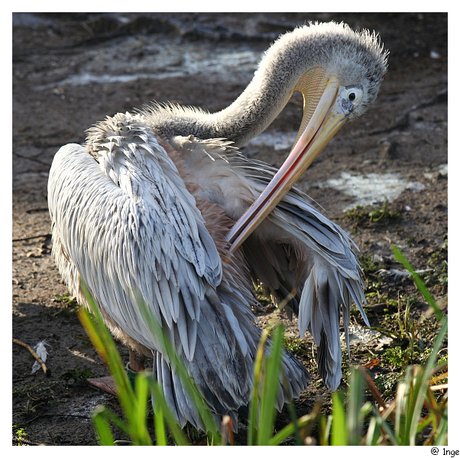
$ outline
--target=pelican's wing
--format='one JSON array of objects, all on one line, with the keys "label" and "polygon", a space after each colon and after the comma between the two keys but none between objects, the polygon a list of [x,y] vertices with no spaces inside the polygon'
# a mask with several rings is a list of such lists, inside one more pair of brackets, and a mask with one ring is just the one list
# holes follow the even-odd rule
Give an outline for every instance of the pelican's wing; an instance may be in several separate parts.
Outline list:
[{"label": "pelican's wing", "polygon": [[[346,341],[348,347],[348,325],[350,308],[354,302],[358,307],[367,326],[368,321],[361,304],[365,301],[363,275],[354,251],[355,246],[349,236],[336,224],[320,213],[310,202],[308,196],[293,187],[262,224],[258,236],[257,231],[244,243],[243,248],[255,278],[261,281],[267,289],[296,313],[299,319],[299,331],[302,336],[309,329],[318,347],[318,364],[320,373],[328,388],[334,390],[339,385],[341,377],[340,316],[342,311]],[[246,177],[251,179],[254,187],[261,193],[273,176],[275,170],[260,162],[250,164],[241,159],[241,167],[247,171]]]},{"label": "pelican's wing", "polygon": [[[121,330],[131,338],[155,352],[153,371],[181,425],[188,421],[202,428],[198,415],[163,349],[160,337],[153,335],[138,308],[136,292],[141,295],[153,316],[158,320],[184,360],[190,374],[215,414],[230,414],[236,420],[235,412],[248,404],[252,382],[252,366],[260,335],[251,311],[254,299],[250,285],[241,292],[234,280],[236,271],[224,278],[218,250],[204,225],[202,216],[167,153],[147,128],[137,130],[134,125],[120,133],[121,126],[112,126],[107,120],[104,133],[93,133],[92,140],[86,149],[78,145],[66,145],[56,154],[50,173],[48,192],[50,212],[53,226],[53,248],[59,269],[72,293],[78,295],[79,274],[83,277],[114,334]],[[291,383],[286,385],[280,376],[279,409],[286,400],[299,396],[306,387],[309,377],[307,371],[289,353],[284,356],[284,370]],[[234,258],[225,264],[225,269],[240,269]],[[109,126],[115,133],[109,136]]]},{"label": "pelican's wing", "polygon": [[362,306],[365,302],[364,289],[365,285],[360,266],[353,250],[352,241],[340,227],[326,218],[298,194],[294,192],[286,196],[274,213],[272,222],[292,235],[303,244],[303,253],[301,258],[306,263],[299,271],[301,280],[299,289],[300,301],[298,306],[299,328],[301,335],[309,328],[318,347],[318,368],[327,387],[333,391],[340,385],[342,355],[340,344],[340,317],[341,311],[347,346],[349,352],[348,324],[351,306],[354,302],[360,311],[365,323],[370,326]]},{"label": "pelican's wing", "polygon": [[209,288],[215,289],[221,280],[221,260],[192,197],[178,175],[174,165],[160,145],[153,138],[147,142],[137,138],[119,140],[113,138],[102,147],[98,162],[93,159],[85,148],[75,144],[63,146],[56,155],[50,172],[48,196],[54,237],[59,239],[61,249],[72,262],[85,281],[104,314],[108,316],[133,339],[150,349],[161,349],[159,338],[152,334],[138,307],[137,298],[141,296],[152,314],[176,342],[176,346],[190,361],[195,351],[197,327],[200,318],[202,302]]}]

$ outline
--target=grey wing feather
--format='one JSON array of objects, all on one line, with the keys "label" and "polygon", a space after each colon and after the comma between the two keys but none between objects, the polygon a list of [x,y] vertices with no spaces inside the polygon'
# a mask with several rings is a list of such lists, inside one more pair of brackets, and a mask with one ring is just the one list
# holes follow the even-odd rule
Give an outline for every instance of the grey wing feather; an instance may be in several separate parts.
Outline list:
[{"label": "grey wing feather", "polygon": [[[342,311],[347,346],[349,349],[348,324],[350,308],[353,302],[357,305],[366,324],[369,324],[361,303],[365,302],[363,275],[354,251],[355,245],[347,234],[336,224],[320,213],[310,202],[308,196],[293,187],[267,218],[258,236],[252,236],[244,243],[244,249],[255,280],[261,281],[271,293],[298,315],[299,321],[299,331],[302,336],[309,329],[318,347],[318,364],[320,373],[328,388],[334,390],[338,387],[341,377],[340,317]],[[276,171],[262,163],[257,163],[257,167],[251,166],[241,157],[233,158],[246,173],[246,177],[250,178],[255,188],[261,193]]]},{"label": "grey wing feather", "polygon": [[[196,325],[189,325],[200,318],[200,299],[204,299],[206,288],[218,286],[221,276],[220,258],[201,217],[184,185],[173,188],[162,170],[146,156],[142,161],[143,170],[133,166],[132,154],[137,159],[150,153],[144,149],[135,151],[112,148],[110,156],[111,167],[104,163],[100,165],[80,145],[66,145],[56,154],[50,174],[49,204],[55,235],[100,304],[119,326],[134,339],[149,349],[159,349],[160,344],[157,337],[152,335],[138,308],[135,294],[140,294],[157,320],[170,330],[175,324],[179,329],[180,346],[187,358],[192,360],[196,338]],[[101,173],[101,167],[110,170],[108,177]]]},{"label": "grey wing feather", "polygon": [[[283,202],[279,207],[279,214],[272,219],[277,219],[276,224],[283,227],[296,228],[291,232],[296,234],[297,240],[303,242],[308,249],[306,249],[308,267],[304,269],[300,289],[300,301],[298,306],[299,328],[301,335],[309,328],[318,347],[318,368],[327,387],[333,391],[338,387],[341,377],[340,314],[343,309],[343,321],[347,345],[349,351],[348,324],[350,309],[354,301],[360,311],[366,324],[370,326],[361,303],[365,303],[364,282],[361,269],[352,248],[351,241],[341,228],[328,220],[305,201],[289,195],[288,200],[296,200],[302,212],[302,218],[297,211],[292,213],[292,205],[284,206]],[[342,249],[338,250],[340,243]]]}]

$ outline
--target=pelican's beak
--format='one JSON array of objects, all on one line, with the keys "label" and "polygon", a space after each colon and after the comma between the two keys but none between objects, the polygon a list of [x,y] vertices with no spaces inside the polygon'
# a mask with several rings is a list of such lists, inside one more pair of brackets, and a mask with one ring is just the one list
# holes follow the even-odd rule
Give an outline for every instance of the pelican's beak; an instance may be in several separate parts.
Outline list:
[{"label": "pelican's beak", "polygon": [[225,239],[231,243],[230,252],[233,253],[267,216],[291,188],[332,138],[347,120],[338,103],[338,96],[339,82],[336,77],[332,76],[322,86],[319,100],[312,114],[306,119],[304,106],[304,116],[296,143],[288,157],[266,188],[251,206],[235,224]]}]

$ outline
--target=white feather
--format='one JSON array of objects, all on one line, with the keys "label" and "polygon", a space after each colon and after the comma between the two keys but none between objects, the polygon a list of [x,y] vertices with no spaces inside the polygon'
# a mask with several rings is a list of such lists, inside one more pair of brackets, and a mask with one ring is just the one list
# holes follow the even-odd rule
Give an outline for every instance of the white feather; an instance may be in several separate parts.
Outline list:
[{"label": "white feather", "polygon": [[[37,345],[33,348],[36,354],[40,357],[43,362],[46,362],[48,354],[47,349],[46,351],[46,346],[50,346],[46,341],[46,340],[37,343]],[[34,373],[41,368],[41,364],[37,361],[35,361],[32,367],[32,374]]]}]

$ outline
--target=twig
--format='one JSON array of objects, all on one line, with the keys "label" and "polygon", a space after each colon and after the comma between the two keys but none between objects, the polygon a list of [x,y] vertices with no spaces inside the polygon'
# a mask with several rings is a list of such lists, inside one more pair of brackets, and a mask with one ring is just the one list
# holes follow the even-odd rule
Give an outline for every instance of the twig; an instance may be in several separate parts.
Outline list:
[{"label": "twig", "polygon": [[[444,379],[447,379],[448,377],[448,372],[444,372],[436,376],[437,377],[432,377],[429,382],[430,385],[433,385],[438,382]],[[440,386],[439,384],[438,386]]]},{"label": "twig", "polygon": [[448,389],[448,384],[443,384],[441,385],[437,385],[431,386],[429,387],[431,391],[435,391],[439,390]]},{"label": "twig", "polygon": [[44,362],[30,346],[14,338],[13,339],[13,343],[15,343],[24,347],[29,350],[34,357],[40,364],[45,374],[45,375],[49,376],[50,372],[47,368]]},{"label": "twig", "polygon": [[[388,406],[383,399],[381,395],[374,382],[368,373],[367,370],[363,369],[363,373],[365,378],[366,383],[372,394],[375,400],[379,403],[383,410],[384,411],[388,410]],[[389,412],[389,418],[393,425],[395,424],[395,418],[393,412]]]},{"label": "twig", "polygon": [[13,239],[13,242],[25,241],[37,238],[41,238],[44,237],[46,238],[52,235],[49,233],[45,234],[39,234],[34,236],[30,236],[26,237]]}]

